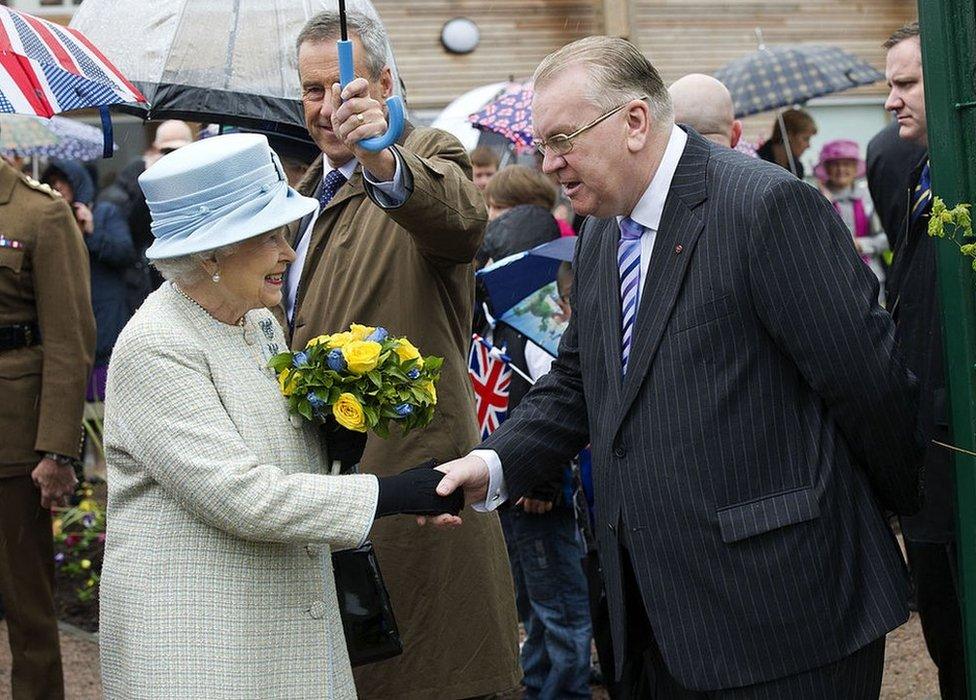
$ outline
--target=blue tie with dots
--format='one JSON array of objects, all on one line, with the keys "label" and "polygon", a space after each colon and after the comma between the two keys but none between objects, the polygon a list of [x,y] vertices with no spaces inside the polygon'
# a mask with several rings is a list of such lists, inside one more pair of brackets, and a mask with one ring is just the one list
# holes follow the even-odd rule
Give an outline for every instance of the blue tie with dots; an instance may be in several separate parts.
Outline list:
[{"label": "blue tie with dots", "polygon": [[329,172],[325,177],[318,197],[320,205],[319,210],[324,209],[338,191],[347,180],[345,176],[337,169]]}]

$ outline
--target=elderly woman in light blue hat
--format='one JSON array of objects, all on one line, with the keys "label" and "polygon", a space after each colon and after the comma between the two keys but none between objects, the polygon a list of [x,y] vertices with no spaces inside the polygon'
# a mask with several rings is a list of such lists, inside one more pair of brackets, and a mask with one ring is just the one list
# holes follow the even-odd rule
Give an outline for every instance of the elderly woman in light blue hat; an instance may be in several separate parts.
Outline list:
[{"label": "elderly woman in light blue hat", "polygon": [[389,479],[366,475],[330,476],[314,428],[290,415],[267,360],[286,347],[281,328],[268,308],[280,304],[283,275],[295,255],[284,238],[282,226],[315,211],[318,203],[289,188],[279,162],[263,135],[233,134],[194,143],[162,158],[139,178],[153,218],[154,243],[146,253],[168,281],[149,297],[120,335],[110,362],[105,413],[105,442],[109,474],[108,528],[101,584],[101,667],[106,698],[354,698],[355,692],[336,599],[329,549],[355,547],[364,541],[375,517],[401,512],[442,512],[459,508],[434,494],[440,472],[418,469]]}]

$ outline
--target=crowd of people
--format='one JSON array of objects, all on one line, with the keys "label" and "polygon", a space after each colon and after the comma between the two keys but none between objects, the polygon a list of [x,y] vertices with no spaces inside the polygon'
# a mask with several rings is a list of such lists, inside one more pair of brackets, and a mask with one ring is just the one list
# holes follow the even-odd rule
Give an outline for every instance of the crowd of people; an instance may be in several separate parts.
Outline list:
[{"label": "crowd of people", "polygon": [[[878,697],[886,633],[906,621],[910,598],[917,608],[944,697],[965,697],[962,627],[955,577],[954,491],[949,454],[930,441],[949,442],[933,243],[924,230],[932,202],[918,24],[898,29],[886,43],[887,109],[897,118],[866,149],[848,138],[825,142],[809,179],[801,160],[818,128],[804,109],[785,109],[757,149],[744,143],[728,89],[709,75],[690,74],[667,87],[642,53],[626,40],[589,36],[547,56],[533,76],[537,166],[499,165],[498,152],[483,146],[469,153],[447,132],[409,124],[395,146],[374,152],[358,144],[387,130],[383,99],[394,92],[385,31],[378,22],[354,13],[347,18],[359,79],[338,87],[339,15],[323,11],[304,26],[295,45],[306,127],[320,154],[310,163],[277,154],[259,133],[211,134],[175,120],[159,124],[149,150],[99,193],[85,163],[51,160],[39,183],[0,163],[0,376],[0,423],[12,438],[0,446],[0,590],[10,633],[14,697],[64,697],[52,585],[51,510],[74,492],[85,401],[103,408],[109,526],[100,588],[102,677],[106,697],[489,697],[520,685],[530,698],[588,697],[594,681],[619,698]],[[434,421],[422,431],[368,439],[357,473],[333,474],[325,433],[289,414],[269,360],[279,352],[359,323],[387,329],[444,360]],[[494,323],[474,272],[493,262],[565,236],[575,236],[575,261],[559,266],[555,304],[568,325],[556,359],[511,327]],[[401,655],[353,668],[347,652],[329,553],[367,541],[374,545],[402,639]],[[489,337],[524,374],[510,380],[508,420],[480,441],[466,364],[473,331]],[[913,585],[890,527],[898,515]]]}]

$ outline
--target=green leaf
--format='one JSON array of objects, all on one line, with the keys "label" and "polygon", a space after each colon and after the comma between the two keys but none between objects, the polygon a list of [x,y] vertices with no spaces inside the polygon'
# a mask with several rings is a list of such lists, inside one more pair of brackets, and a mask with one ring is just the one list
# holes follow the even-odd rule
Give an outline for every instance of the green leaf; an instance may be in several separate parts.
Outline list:
[{"label": "green leaf", "polygon": [[382,379],[378,371],[372,370],[374,371],[369,371],[366,375],[369,380],[378,388],[382,387],[383,385]]},{"label": "green leaf", "polygon": [[292,362],[292,352],[284,352],[276,355],[269,360],[268,365],[278,373],[283,369],[291,366]]},{"label": "green leaf", "polygon": [[308,420],[312,420],[313,414],[312,410],[311,405],[307,399],[301,399],[298,404],[298,411],[304,418]]}]

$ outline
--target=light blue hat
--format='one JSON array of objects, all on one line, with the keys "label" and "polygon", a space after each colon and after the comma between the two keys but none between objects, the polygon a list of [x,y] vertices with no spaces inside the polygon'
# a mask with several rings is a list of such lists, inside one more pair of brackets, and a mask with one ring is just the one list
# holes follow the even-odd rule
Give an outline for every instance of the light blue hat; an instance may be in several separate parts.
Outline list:
[{"label": "light blue hat", "polygon": [[277,155],[272,151],[265,136],[257,134],[227,134],[192,143],[162,157],[138,178],[152,217],[151,230],[156,239],[145,255],[151,259],[171,258],[212,249],[242,241],[301,218],[318,208],[317,200],[301,195],[289,186]]}]

